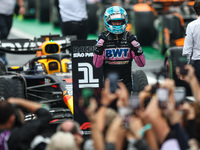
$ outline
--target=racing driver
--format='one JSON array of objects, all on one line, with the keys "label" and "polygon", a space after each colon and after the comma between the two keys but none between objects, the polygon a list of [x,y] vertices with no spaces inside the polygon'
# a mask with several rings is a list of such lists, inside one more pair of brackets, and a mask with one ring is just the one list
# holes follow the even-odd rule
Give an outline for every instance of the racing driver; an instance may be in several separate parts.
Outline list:
[{"label": "racing driver", "polygon": [[131,79],[132,62],[133,58],[139,67],[143,67],[145,64],[145,59],[142,48],[137,40],[136,36],[131,34],[126,29],[128,21],[128,16],[126,12],[122,7],[117,6],[113,6],[108,8],[107,8],[104,14],[104,20],[105,26],[107,30],[102,32],[99,36],[98,41],[95,47],[93,61],[93,65],[98,68],[102,66],[103,64],[103,74],[105,78],[109,72],[117,72],[119,75],[120,81],[122,81],[126,86],[130,93],[131,93],[132,89],[132,77]]}]

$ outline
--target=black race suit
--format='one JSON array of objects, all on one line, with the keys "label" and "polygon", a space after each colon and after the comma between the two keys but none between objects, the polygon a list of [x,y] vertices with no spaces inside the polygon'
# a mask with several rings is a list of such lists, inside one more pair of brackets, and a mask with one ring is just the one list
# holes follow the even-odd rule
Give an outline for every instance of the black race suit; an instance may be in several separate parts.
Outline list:
[{"label": "black race suit", "polygon": [[104,77],[106,77],[108,72],[113,71],[118,72],[120,77],[120,80],[125,84],[129,91],[129,92],[132,91],[132,80],[131,76],[132,66],[132,60],[134,59],[137,65],[141,67],[145,66],[145,58],[143,54],[143,53],[139,55],[136,55],[136,51],[139,49],[131,45],[130,36],[135,37],[135,40],[137,40],[135,36],[126,31],[123,33],[119,35],[113,34],[107,31],[105,31],[101,34],[107,38],[102,40],[100,37],[97,43],[95,51],[94,52],[93,65],[98,68],[102,66],[103,64],[103,69]]}]

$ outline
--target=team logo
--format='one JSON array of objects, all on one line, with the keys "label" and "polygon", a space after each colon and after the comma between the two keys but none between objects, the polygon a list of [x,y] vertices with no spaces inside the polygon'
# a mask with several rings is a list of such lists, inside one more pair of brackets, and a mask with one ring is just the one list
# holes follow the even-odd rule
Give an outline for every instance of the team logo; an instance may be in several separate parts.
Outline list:
[{"label": "team logo", "polygon": [[128,57],[129,49],[127,48],[118,48],[114,49],[106,49],[105,52],[105,56],[108,58],[123,58],[121,57],[126,58]]}]

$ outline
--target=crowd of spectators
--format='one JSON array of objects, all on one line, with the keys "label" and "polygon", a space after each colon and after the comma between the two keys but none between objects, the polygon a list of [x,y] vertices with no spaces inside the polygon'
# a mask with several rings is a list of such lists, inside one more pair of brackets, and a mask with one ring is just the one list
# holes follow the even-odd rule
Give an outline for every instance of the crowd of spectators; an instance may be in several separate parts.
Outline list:
[{"label": "crowd of spectators", "polygon": [[[176,100],[175,92],[176,88],[174,79],[165,79],[162,83],[153,85],[147,85],[141,92],[128,94],[129,92],[124,83],[120,82],[118,84],[118,89],[113,93],[110,92],[110,84],[108,79],[105,79],[104,87],[101,94],[100,106],[94,96],[89,99],[89,106],[85,110],[85,114],[91,123],[91,136],[85,140],[82,134],[79,123],[73,120],[67,120],[58,125],[55,132],[49,137],[43,137],[41,133],[48,127],[52,117],[48,110],[44,108],[41,104],[31,101],[19,98],[8,98],[10,99],[0,101],[0,150],[105,150],[178,150],[196,150],[200,149],[200,92],[200,86],[193,67],[190,65],[186,65],[184,69],[188,70],[186,75],[181,75],[180,68],[176,68],[176,73],[179,79],[188,83],[192,91],[194,97],[194,101],[186,100],[186,96],[182,102]],[[24,122],[24,112],[28,112],[35,114],[36,118],[30,121]],[[87,15],[85,15],[80,20],[75,20],[76,25],[78,21],[78,26],[83,23],[86,23]],[[74,24],[74,21],[70,20],[70,24]],[[112,106],[115,101],[116,107]],[[68,19],[63,21],[68,23]],[[59,2],[65,2],[64,0]],[[161,93],[158,93],[159,89]]]},{"label": "crowd of spectators", "polygon": [[[86,114],[91,122],[92,124],[92,137],[94,149],[116,149],[123,150],[121,149],[136,150],[149,150],[147,149],[156,150],[167,150],[171,149],[178,150],[199,150],[199,110],[200,106],[199,101],[200,96],[199,92],[200,88],[199,84],[194,72],[194,68],[190,65],[184,66],[188,71],[187,75],[180,75],[180,68],[176,69],[177,76],[189,84],[191,88],[195,101],[190,101],[185,98],[181,103],[177,101],[178,97],[175,96],[175,89],[176,91],[175,81],[171,79],[166,79],[158,85],[148,85],[139,93],[134,98],[130,97],[124,84],[119,82],[119,87],[114,94],[109,91],[109,81],[106,79],[104,88],[102,92],[101,106],[98,108],[95,98],[90,100],[90,105],[86,110]],[[109,105],[117,98],[117,110],[108,107]],[[155,91],[159,89],[164,89],[168,92],[162,92],[160,97]],[[163,104],[162,98],[166,99]],[[137,105],[136,100],[140,101]]]},{"label": "crowd of spectators", "polygon": [[[177,76],[189,84],[191,88],[195,101],[190,101],[186,99],[181,103],[177,103],[175,95],[175,90],[176,88],[174,80],[170,79],[166,79],[158,85],[148,85],[139,93],[134,93],[130,96],[126,86],[121,82],[118,83],[118,88],[115,93],[110,93],[110,86],[108,78],[105,81],[104,88],[101,95],[101,102],[100,106],[94,96],[90,98],[89,106],[85,109],[85,113],[91,123],[91,133],[90,138],[85,139],[81,133],[80,127],[79,123],[73,120],[67,120],[57,126],[56,132],[51,137],[43,138],[43,144],[41,147],[41,141],[34,146],[30,147],[35,142],[34,138],[41,134],[42,130],[46,128],[51,118],[50,113],[39,104],[26,100],[15,98],[11,98],[6,101],[0,101],[0,149],[3,150],[55,150],[110,150],[161,150],[197,150],[200,148],[199,144],[200,138],[200,123],[199,119],[200,115],[200,93],[199,95],[200,86],[194,72],[194,68],[190,65],[186,65],[185,67],[188,71],[187,75],[181,75],[179,67],[176,70]],[[23,123],[23,113],[19,111],[18,115],[16,115],[16,109],[18,110],[19,106],[37,115],[37,119]],[[158,89],[164,89],[168,91],[165,93],[161,92],[162,96],[168,99],[162,105],[159,94],[160,93],[154,92]],[[110,107],[112,102],[116,100],[116,109]],[[20,115],[21,120],[19,124],[19,116]],[[167,97],[164,95],[167,93]]]},{"label": "crowd of spectators", "polygon": [[[200,96],[199,92],[200,88],[199,84],[194,72],[194,68],[190,65],[184,66],[188,71],[187,75],[181,75],[179,67],[176,70],[177,76],[189,84],[191,88],[195,101],[190,101],[185,98],[183,102],[177,102],[175,91],[176,90],[175,81],[171,79],[166,79],[158,85],[147,85],[144,90],[132,96],[130,96],[126,86],[121,82],[117,83],[119,87],[114,94],[110,92],[109,80],[107,78],[105,81],[104,89],[102,90],[101,105],[99,105],[94,97],[91,98],[89,106],[85,109],[85,113],[91,123],[91,129],[92,133],[90,139],[85,141],[81,140],[77,141],[76,135],[73,131],[78,132],[78,124],[74,121],[69,121],[58,126],[58,132],[62,131],[73,134],[76,145],[75,149],[116,150],[167,150],[171,149],[176,150],[198,150],[200,137],[199,126],[199,112],[200,104],[199,102]],[[163,105],[161,102],[160,97],[156,91],[158,89],[163,89],[167,90],[167,97],[166,97],[163,92],[161,96],[167,98]],[[116,100],[117,110],[110,107],[112,102]]]}]

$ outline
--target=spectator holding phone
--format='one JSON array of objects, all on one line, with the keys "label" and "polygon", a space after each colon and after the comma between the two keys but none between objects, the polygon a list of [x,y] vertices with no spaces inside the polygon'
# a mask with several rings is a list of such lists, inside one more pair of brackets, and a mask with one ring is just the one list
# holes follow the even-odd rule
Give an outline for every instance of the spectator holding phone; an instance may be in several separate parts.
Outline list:
[{"label": "spectator holding phone", "polygon": [[[92,133],[91,137],[93,141],[94,145],[94,149],[109,149],[107,150],[116,149],[122,149],[124,142],[123,142],[125,138],[125,133],[122,126],[121,127],[122,121],[122,120],[115,110],[110,111],[110,108],[107,108],[117,97],[116,91],[115,93],[111,93],[110,90],[110,84],[108,79],[106,79],[105,82],[104,88],[102,92],[101,104],[99,108],[98,109],[97,102],[92,96],[89,101],[89,106],[85,109],[85,113],[90,121],[92,125],[91,127]],[[109,121],[105,119],[109,117]],[[124,84],[125,90],[127,90],[125,85]],[[129,94],[125,94],[123,95],[127,95]],[[128,93],[127,91],[125,92]]]},{"label": "spectator holding phone", "polygon": [[[0,101],[0,138],[1,136],[0,145],[0,149],[3,150],[8,150],[6,149],[15,150],[26,150],[30,148],[30,144],[35,136],[42,133],[48,126],[49,122],[51,119],[51,114],[47,111],[49,110],[43,109],[41,104],[23,99],[17,98],[8,98],[10,99],[4,101]],[[32,120],[28,122],[24,123],[24,115],[22,111],[18,108],[15,107],[17,106],[21,107],[32,113],[33,113],[37,116],[37,120]]]},{"label": "spectator holding phone", "polygon": [[[94,143],[94,149],[118,150],[129,148],[127,149],[134,149],[147,150],[150,148],[149,147],[145,140],[141,135],[138,135],[140,129],[143,128],[143,125],[140,118],[136,118],[134,117],[127,122],[129,125],[131,129],[126,128],[124,125],[125,121],[123,116],[118,112],[112,109],[108,108],[108,107],[116,98],[117,96],[117,104],[118,110],[121,108],[128,108],[129,106],[129,94],[127,89],[124,83],[120,82],[118,84],[119,88],[113,93],[110,92],[109,80],[107,79],[106,78],[104,88],[102,92],[102,96],[101,103],[102,104],[98,110],[96,112],[97,106],[97,101],[92,98],[90,99],[90,103],[85,112],[91,122],[92,126],[91,125],[92,133],[92,139]],[[129,136],[128,137],[127,132],[130,132]]]},{"label": "spectator holding phone", "polygon": [[105,27],[108,29],[99,35],[98,41],[95,47],[94,54],[93,62],[94,66],[98,68],[102,66],[103,64],[103,73],[105,78],[109,72],[118,72],[119,76],[119,80],[121,80],[126,86],[129,92],[129,94],[132,90],[132,81],[131,76],[132,64],[132,60],[134,59],[138,66],[143,67],[145,64],[145,59],[142,48],[135,35],[131,35],[126,29],[128,21],[128,16],[126,12],[122,7],[118,6],[114,6],[107,8],[104,14],[104,19]]},{"label": "spectator holding phone", "polygon": [[198,140],[199,134],[199,109],[200,104],[195,102],[184,102],[183,106],[182,107],[182,113],[183,111],[182,119],[182,123],[184,128],[188,135],[189,140],[188,144],[189,142],[190,149],[197,150],[199,149],[199,144]]},{"label": "spectator holding phone", "polygon": [[200,92],[200,87],[197,77],[195,75],[195,69],[194,67],[190,65],[186,65],[184,68],[188,70],[188,73],[186,75],[182,75],[180,72],[180,68],[178,66],[176,69],[176,73],[179,79],[182,80],[183,80],[189,84],[191,88],[192,93],[196,101],[200,101],[200,97],[199,90]]},{"label": "spectator holding phone", "polygon": [[[175,149],[189,149],[187,134],[186,133],[181,126],[181,117],[178,112],[178,111],[175,106],[176,106],[175,100],[174,97],[175,86],[174,81],[170,79],[166,79],[162,84],[161,83],[157,89],[157,90],[162,89],[162,90],[166,89],[168,92],[164,93],[168,95],[165,100],[166,101],[160,99],[162,95],[159,95],[160,93],[153,94],[153,95],[149,103],[145,109],[144,113],[144,117],[146,120],[146,122],[150,123],[152,126],[153,131],[159,143],[160,147],[160,149],[171,149],[172,147]],[[153,88],[148,86],[147,88],[146,86],[141,96],[141,93],[139,97],[143,97],[149,96],[149,92],[151,92]],[[159,104],[164,103],[164,106]],[[146,92],[146,96],[144,92]]]},{"label": "spectator holding phone", "polygon": [[194,8],[195,12],[198,17],[197,19],[189,23],[186,30],[185,42],[184,43],[183,50],[182,54],[186,56],[187,56],[188,60],[189,61],[193,60],[194,62],[195,73],[197,77],[199,82],[200,82],[200,49],[200,16],[199,18],[200,12],[200,0],[195,0],[193,8]]},{"label": "spectator holding phone", "polygon": [[176,69],[176,73],[179,78],[180,79],[186,81],[189,85],[192,91],[195,101],[193,102],[187,103],[189,102],[185,102],[182,109],[183,109],[183,123],[185,128],[188,133],[190,139],[189,143],[191,143],[191,138],[194,144],[192,145],[199,145],[194,143],[196,143],[195,140],[199,140],[197,141],[200,142],[200,138],[199,131],[200,131],[199,126],[200,120],[199,122],[200,111],[199,113],[200,108],[199,99],[200,101],[200,96],[199,92],[200,90],[200,86],[197,77],[195,76],[195,72],[194,67],[190,65],[186,65],[185,68],[186,70],[187,68],[188,72],[186,75],[182,75],[180,72],[180,68],[178,66]]}]

